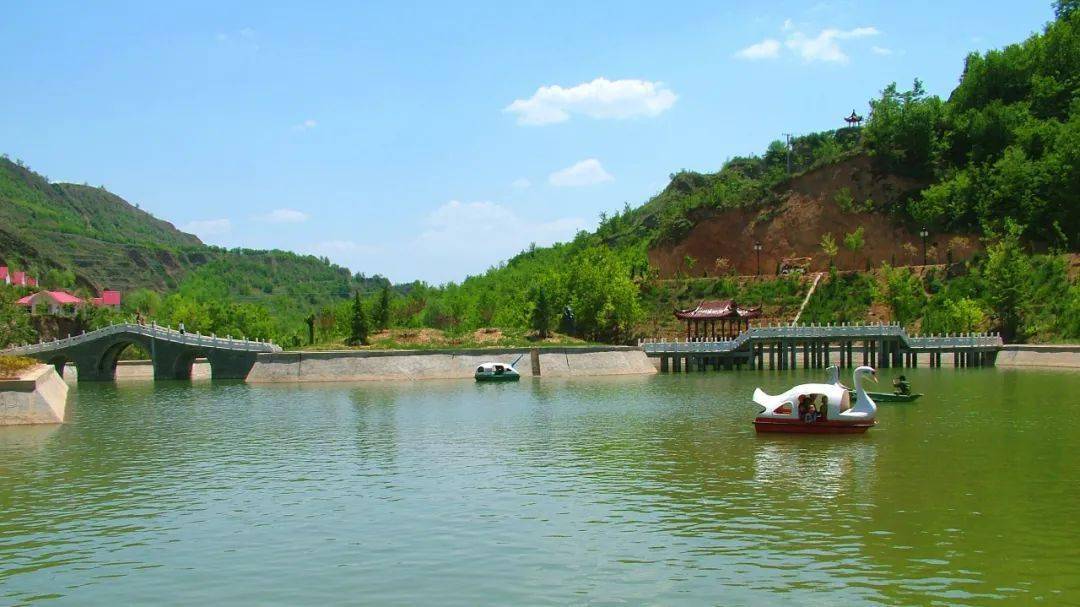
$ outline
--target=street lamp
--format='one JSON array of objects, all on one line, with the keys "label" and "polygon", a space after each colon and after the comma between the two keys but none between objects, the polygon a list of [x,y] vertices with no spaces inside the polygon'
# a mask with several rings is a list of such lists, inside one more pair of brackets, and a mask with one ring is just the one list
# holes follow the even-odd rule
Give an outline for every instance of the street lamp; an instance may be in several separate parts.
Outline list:
[{"label": "street lamp", "polygon": [[919,234],[922,239],[923,257],[923,266],[927,265],[927,239],[929,235],[928,229],[924,227],[920,230]]},{"label": "street lamp", "polygon": [[761,251],[763,247],[760,242],[754,242],[753,249],[755,250],[757,259],[757,270],[756,274],[760,277],[760,257]]}]

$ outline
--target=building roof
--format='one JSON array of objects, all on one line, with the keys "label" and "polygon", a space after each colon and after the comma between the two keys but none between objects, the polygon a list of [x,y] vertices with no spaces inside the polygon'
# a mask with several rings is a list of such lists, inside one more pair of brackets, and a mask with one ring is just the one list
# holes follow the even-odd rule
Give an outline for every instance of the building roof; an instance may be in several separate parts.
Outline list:
[{"label": "building roof", "polygon": [[702,300],[695,309],[675,310],[675,316],[681,320],[690,320],[735,319],[745,319],[761,317],[761,308],[742,308],[732,299],[725,300]]},{"label": "building roof", "polygon": [[101,294],[102,305],[120,305],[121,301],[121,294],[119,291],[109,290],[104,290]]},{"label": "building roof", "polygon": [[82,304],[83,300],[69,293],[62,291],[50,291],[44,290],[37,293],[23,297],[16,302],[21,305],[33,305],[40,297],[44,297],[50,299],[54,302],[61,305],[74,304]]},{"label": "building roof", "polygon": [[0,266],[0,280],[3,280],[9,277],[9,268],[6,266]]}]

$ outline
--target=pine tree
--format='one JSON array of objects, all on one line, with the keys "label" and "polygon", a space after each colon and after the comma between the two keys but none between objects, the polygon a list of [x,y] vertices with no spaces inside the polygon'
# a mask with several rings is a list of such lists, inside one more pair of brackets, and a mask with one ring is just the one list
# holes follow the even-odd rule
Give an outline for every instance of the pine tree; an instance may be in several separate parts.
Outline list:
[{"label": "pine tree", "polygon": [[390,291],[389,286],[384,286],[381,292],[374,315],[375,325],[378,330],[384,330],[389,328],[390,320]]},{"label": "pine tree", "polygon": [[367,342],[369,326],[360,293],[358,291],[354,297],[350,327],[349,345],[365,345]]},{"label": "pine tree", "polygon": [[530,325],[533,330],[537,332],[538,337],[543,338],[548,337],[552,321],[552,307],[544,289],[541,287],[535,289],[532,294],[533,308],[530,314]]}]

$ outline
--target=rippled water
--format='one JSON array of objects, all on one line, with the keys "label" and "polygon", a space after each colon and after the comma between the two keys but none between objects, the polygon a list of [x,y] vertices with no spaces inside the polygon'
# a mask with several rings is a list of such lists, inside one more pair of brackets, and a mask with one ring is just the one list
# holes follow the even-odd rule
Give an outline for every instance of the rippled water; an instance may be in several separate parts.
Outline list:
[{"label": "rippled water", "polygon": [[881,405],[880,426],[858,437],[755,436],[749,395],[759,383],[774,393],[817,372],[754,372],[479,385],[466,381],[302,386],[138,382],[73,388],[67,426],[0,429],[0,604],[50,602],[84,605],[154,604],[432,604],[439,605],[686,604],[1060,604],[1080,601],[1080,401],[1080,375],[1061,372],[925,369],[907,373],[927,396],[914,405]]}]

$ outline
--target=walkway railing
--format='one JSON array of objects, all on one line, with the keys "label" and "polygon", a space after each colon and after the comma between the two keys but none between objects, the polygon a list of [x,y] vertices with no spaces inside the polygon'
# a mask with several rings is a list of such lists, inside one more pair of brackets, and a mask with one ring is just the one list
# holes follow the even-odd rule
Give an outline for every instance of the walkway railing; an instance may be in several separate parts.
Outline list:
[{"label": "walkway railing", "polygon": [[134,323],[122,323],[93,331],[54,340],[11,347],[2,352],[6,354],[19,355],[36,354],[66,348],[121,333],[141,335],[155,339],[197,347],[258,352],[280,352],[281,348],[269,341],[236,339],[231,336],[221,337],[214,335],[207,336],[199,333],[188,333],[154,324],[146,325]]},{"label": "walkway railing", "polygon": [[1004,344],[998,333],[972,333],[910,336],[900,324],[845,324],[817,324],[796,326],[782,325],[753,327],[740,333],[736,338],[726,340],[692,339],[686,340],[650,339],[639,340],[639,344],[647,353],[656,354],[695,353],[727,353],[739,350],[750,341],[805,340],[855,341],[890,339],[898,339],[909,349],[999,348]]}]

